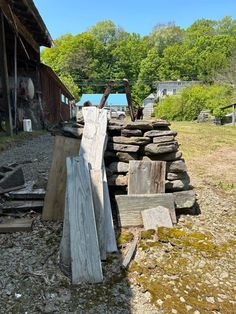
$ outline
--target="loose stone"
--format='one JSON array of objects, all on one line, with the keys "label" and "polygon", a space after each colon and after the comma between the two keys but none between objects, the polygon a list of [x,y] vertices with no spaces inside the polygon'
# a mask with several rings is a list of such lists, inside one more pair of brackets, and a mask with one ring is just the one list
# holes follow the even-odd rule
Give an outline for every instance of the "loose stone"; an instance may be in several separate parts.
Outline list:
[{"label": "loose stone", "polygon": [[149,144],[145,147],[144,152],[145,150],[145,155],[154,155],[161,154],[170,153],[174,152],[178,150],[178,146],[175,144],[161,146],[157,144]]},{"label": "loose stone", "polygon": [[142,136],[142,131],[138,129],[125,129],[121,130],[121,136],[131,137],[138,136]]},{"label": "loose stone", "polygon": [[119,136],[115,136],[110,138],[109,137],[109,141],[115,143],[127,144],[140,145],[144,145],[149,144],[151,140],[150,139],[149,137],[129,137]]},{"label": "loose stone", "polygon": [[120,161],[125,162],[129,162],[131,160],[137,160],[139,159],[137,154],[135,153],[122,152],[118,152],[117,151],[116,156]]},{"label": "loose stone", "polygon": [[129,164],[124,162],[113,162],[109,165],[109,169],[114,173],[124,173],[128,172],[129,168]]},{"label": "loose stone", "polygon": [[159,137],[154,137],[153,139],[153,143],[162,143],[174,141],[174,136],[161,136]]},{"label": "loose stone", "polygon": [[138,152],[139,148],[139,146],[133,145],[118,144],[112,143],[108,143],[107,148],[109,150],[114,151],[131,152]]},{"label": "loose stone", "polygon": [[147,130],[151,130],[153,129],[152,122],[143,120],[140,121],[128,122],[125,127],[125,129],[132,129]]},{"label": "loose stone", "polygon": [[150,130],[152,131],[145,132],[144,135],[146,137],[153,137],[168,136],[176,136],[177,134],[177,132],[176,131],[168,130]]}]

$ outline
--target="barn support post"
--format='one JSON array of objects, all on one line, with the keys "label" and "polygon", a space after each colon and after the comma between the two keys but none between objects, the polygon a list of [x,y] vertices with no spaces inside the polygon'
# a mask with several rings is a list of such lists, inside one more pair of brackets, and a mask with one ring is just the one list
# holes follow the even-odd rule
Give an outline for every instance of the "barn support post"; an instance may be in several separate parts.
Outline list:
[{"label": "barn support post", "polygon": [[231,107],[233,108],[232,117],[232,125],[235,126],[235,120],[236,108],[236,104],[235,104]]},{"label": "barn support post", "polygon": [[10,95],[9,79],[8,74],[7,56],[6,49],[5,31],[4,20],[4,16],[2,10],[0,10],[0,72],[2,81],[3,95],[3,100],[6,105],[7,105],[8,109],[8,120],[9,118],[8,132],[10,136],[13,136],[12,114],[11,110]]},{"label": "barn support post", "polygon": [[14,36],[14,126],[17,133],[17,82],[18,78],[17,67],[17,37],[15,33]]}]

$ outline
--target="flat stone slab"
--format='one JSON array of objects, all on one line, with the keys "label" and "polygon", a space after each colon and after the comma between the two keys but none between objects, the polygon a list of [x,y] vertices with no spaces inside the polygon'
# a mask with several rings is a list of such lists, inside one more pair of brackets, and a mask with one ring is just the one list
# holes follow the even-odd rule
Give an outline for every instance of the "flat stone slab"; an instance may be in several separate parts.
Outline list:
[{"label": "flat stone slab", "polygon": [[138,145],[144,145],[149,144],[151,140],[150,139],[149,137],[134,137],[116,136],[112,136],[114,137],[110,137],[109,140],[110,142],[123,144]]},{"label": "flat stone slab", "polygon": [[176,206],[176,208],[181,209],[185,209],[192,208],[194,205],[196,201],[196,195],[194,191],[192,190],[190,190],[188,191],[175,192],[173,193],[174,197],[174,201]]},{"label": "flat stone slab", "polygon": [[131,137],[138,136],[142,136],[142,131],[138,129],[125,129],[121,130],[121,136]]},{"label": "flat stone slab", "polygon": [[142,226],[143,222],[141,212],[144,210],[152,208],[159,206],[163,206],[169,209],[171,217],[173,223],[177,223],[175,211],[174,196],[170,193],[161,193],[159,194],[146,194],[124,195],[117,195],[115,196],[118,212],[119,223],[121,227],[138,226]]},{"label": "flat stone slab", "polygon": [[153,229],[155,230],[159,227],[169,227],[169,228],[173,227],[169,209],[165,207],[161,206],[157,206],[156,208],[153,208],[145,210],[141,212],[143,221],[143,223],[145,230]]},{"label": "flat stone slab", "polygon": [[161,119],[158,119],[154,121],[153,120],[152,125],[154,129],[160,127],[167,127],[171,125],[171,123],[169,121]]},{"label": "flat stone slab", "polygon": [[128,184],[128,177],[124,175],[113,175],[109,177],[108,178],[108,185],[111,186],[127,186]]},{"label": "flat stone slab", "polygon": [[182,160],[179,160],[175,161],[169,163],[168,161],[167,166],[167,172],[171,172],[175,173],[182,172],[186,172],[187,170],[187,168],[185,162]]},{"label": "flat stone slab", "polygon": [[167,174],[167,180],[171,181],[176,180],[180,180],[187,179],[188,175],[187,172],[180,172],[174,173],[170,172],[168,173]]},{"label": "flat stone slab", "polygon": [[187,190],[189,187],[189,180],[175,180],[171,181],[166,181],[165,187],[167,191],[178,191]]},{"label": "flat stone slab", "polygon": [[141,121],[128,122],[125,127],[125,129],[131,129],[148,130],[152,130],[153,128],[152,122],[151,121],[139,120]]},{"label": "flat stone slab", "polygon": [[174,141],[174,136],[162,136],[158,137],[154,137],[153,139],[153,143],[161,143],[170,142]]},{"label": "flat stone slab", "polygon": [[178,160],[182,157],[182,153],[179,151],[175,151],[177,152],[163,154],[155,155],[144,156],[143,155],[142,160],[147,160],[147,161],[151,160],[155,161],[155,160],[172,161]]},{"label": "flat stone slab", "polygon": [[150,130],[152,131],[148,131],[144,133],[144,136],[147,137],[153,137],[168,136],[174,136],[174,138],[177,134],[177,132],[172,130]]},{"label": "flat stone slab", "polygon": [[138,160],[138,155],[136,153],[122,152],[118,152],[117,151],[116,156],[120,161],[125,162],[129,162],[131,160]]},{"label": "flat stone slab", "polygon": [[111,143],[111,142],[107,144],[107,149],[111,151],[115,151],[128,152],[134,152],[132,153],[138,152],[140,147],[136,145],[121,144]]},{"label": "flat stone slab", "polygon": [[121,162],[112,162],[109,166],[108,168],[114,173],[127,173],[129,169],[129,163]]},{"label": "flat stone slab", "polygon": [[154,155],[170,153],[174,152],[178,150],[178,144],[174,143],[174,144],[165,145],[153,144],[148,144],[144,149],[145,155]]}]

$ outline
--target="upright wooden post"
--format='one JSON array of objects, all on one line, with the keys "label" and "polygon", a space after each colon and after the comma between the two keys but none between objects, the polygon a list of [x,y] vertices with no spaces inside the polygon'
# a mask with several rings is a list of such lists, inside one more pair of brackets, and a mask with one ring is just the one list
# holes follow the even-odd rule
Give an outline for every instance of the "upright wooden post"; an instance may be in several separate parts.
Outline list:
[{"label": "upright wooden post", "polygon": [[14,38],[14,126],[17,133],[17,36],[15,33]]},{"label": "upright wooden post", "polygon": [[131,92],[129,84],[129,81],[128,80],[124,78],[123,81],[125,88],[126,96],[128,104],[129,109],[130,111],[131,121],[135,121],[135,115],[133,106],[132,101]]},{"label": "upright wooden post", "polygon": [[3,100],[6,105],[7,105],[8,109],[8,120],[9,118],[8,132],[10,136],[13,136],[12,115],[11,111],[10,94],[9,80],[8,73],[7,57],[6,48],[5,31],[4,20],[4,16],[2,10],[0,10],[0,73],[2,82],[3,94]]},{"label": "upright wooden post", "polygon": [[233,108],[232,117],[232,125],[235,126],[235,116],[236,112],[235,107],[236,109],[236,104],[235,104],[231,107]]},{"label": "upright wooden post", "polygon": [[105,91],[103,95],[99,105],[98,108],[101,109],[105,106],[107,99],[111,91],[113,84],[114,86],[115,81],[113,80],[109,82]]}]

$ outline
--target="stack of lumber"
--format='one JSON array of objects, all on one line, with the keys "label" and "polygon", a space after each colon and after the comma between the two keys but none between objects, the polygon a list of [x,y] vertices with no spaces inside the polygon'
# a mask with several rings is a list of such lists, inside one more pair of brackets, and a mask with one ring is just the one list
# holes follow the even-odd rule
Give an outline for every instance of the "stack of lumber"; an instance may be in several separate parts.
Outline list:
[{"label": "stack of lumber", "polygon": [[83,136],[80,147],[79,156],[75,157],[69,157],[66,159],[67,177],[63,231],[63,235],[61,243],[60,256],[62,270],[67,273],[71,273],[72,283],[77,284],[86,282],[93,283],[97,283],[103,280],[101,261],[106,259],[107,252],[112,252],[117,251],[115,235],[112,217],[110,201],[103,157],[107,141],[107,111],[103,109],[93,108],[83,108],[83,114],[85,123],[83,131]]}]

